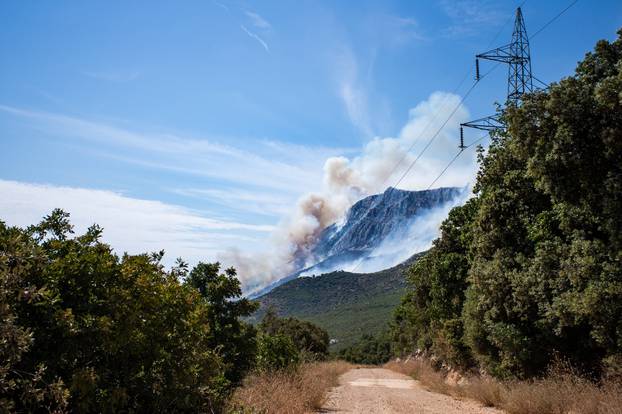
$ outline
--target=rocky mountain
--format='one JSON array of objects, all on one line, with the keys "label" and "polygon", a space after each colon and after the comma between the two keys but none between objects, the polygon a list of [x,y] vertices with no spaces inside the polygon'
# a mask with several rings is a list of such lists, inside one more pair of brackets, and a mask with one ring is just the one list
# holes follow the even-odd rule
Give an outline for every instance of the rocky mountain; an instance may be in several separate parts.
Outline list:
[{"label": "rocky mountain", "polygon": [[[330,226],[323,231],[317,244],[309,255],[312,263],[312,269],[326,268],[328,263],[332,266],[338,266],[354,259],[370,260],[372,253],[389,240],[394,240],[407,246],[411,245],[414,250],[418,247],[411,244],[407,238],[411,226],[415,218],[422,218],[435,209],[442,208],[454,202],[462,193],[463,189],[452,187],[421,191],[406,191],[389,187],[384,193],[370,196],[359,201],[350,208],[343,224],[337,223]],[[417,251],[409,251],[402,261],[413,255]],[[437,234],[430,234],[430,239],[436,238]],[[390,267],[400,262],[385,267]],[[371,269],[375,271],[382,269]]]},{"label": "rocky mountain", "polygon": [[339,270],[355,271],[364,273],[375,272],[398,265],[417,253],[428,249],[433,241],[438,235],[438,227],[447,214],[449,209],[462,201],[466,192],[463,188],[448,187],[421,191],[407,191],[390,187],[383,193],[367,197],[355,203],[349,210],[343,220],[328,227],[321,233],[314,248],[303,256],[297,258],[298,270],[251,296],[258,297],[288,281],[301,276],[319,275]]}]

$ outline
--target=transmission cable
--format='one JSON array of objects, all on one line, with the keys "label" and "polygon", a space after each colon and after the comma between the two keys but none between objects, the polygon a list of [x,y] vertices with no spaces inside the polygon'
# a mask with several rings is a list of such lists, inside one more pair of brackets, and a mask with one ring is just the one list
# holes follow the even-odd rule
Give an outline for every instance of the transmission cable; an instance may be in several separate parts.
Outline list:
[{"label": "transmission cable", "polygon": [[[430,190],[433,185],[438,181],[453,164],[465,150],[473,146],[489,136],[488,134],[485,134],[479,138],[475,141],[469,145],[460,150],[449,162],[444,168],[438,176],[436,176],[426,189],[426,191]],[[357,263],[354,268],[348,271],[354,273],[360,266],[367,257],[362,257]]]},{"label": "transmission cable", "polygon": [[[394,188],[405,178],[417,161],[423,154],[435,139],[457,110],[477,84],[477,79],[476,81],[467,92],[442,125],[428,142],[421,152],[410,165],[394,186]],[[488,136],[488,134],[481,137],[463,149],[462,149],[455,155],[441,172],[425,190],[429,190],[445,173],[458,158],[462,154],[463,150],[474,145]],[[579,1],[575,0],[551,19],[540,28],[532,35],[528,38],[531,40],[545,29]],[[494,71],[500,64],[498,61],[493,67],[480,78],[480,80]],[[361,258],[355,267],[349,271],[354,273],[358,268],[365,258]],[[359,221],[368,214],[372,207],[370,207],[361,217]],[[497,38],[501,31],[494,37]],[[522,2],[520,8],[525,2],[526,0]],[[379,202],[381,197],[377,197]],[[539,79],[535,79],[542,83]]]},{"label": "transmission cable", "polygon": [[[457,104],[452,110],[449,115],[428,141],[424,147],[393,186],[390,186],[388,191],[394,190],[404,179],[407,176],[414,166],[440,134],[440,133],[480,81],[493,72],[500,63],[496,64],[487,72],[474,82]],[[358,223],[364,219],[371,210],[378,206],[383,197],[378,194],[375,202],[370,205],[360,217],[340,238],[347,236],[350,232]],[[383,181],[381,187],[385,184],[397,170],[399,166],[418,142],[417,138],[410,146]],[[454,90],[455,91],[459,90],[467,78],[473,71],[471,68],[465,75]],[[419,136],[419,139],[434,121],[440,112],[440,108],[427,125]],[[494,42],[507,24],[511,20],[511,16],[498,32],[490,43]],[[523,5],[527,0],[524,0],[519,7]],[[444,103],[447,98],[445,98]]]},{"label": "transmission cable", "polygon": [[580,0],[575,0],[570,3],[570,4],[551,19],[546,23],[539,29],[529,37],[529,41],[535,37],[561,16],[578,2]]}]

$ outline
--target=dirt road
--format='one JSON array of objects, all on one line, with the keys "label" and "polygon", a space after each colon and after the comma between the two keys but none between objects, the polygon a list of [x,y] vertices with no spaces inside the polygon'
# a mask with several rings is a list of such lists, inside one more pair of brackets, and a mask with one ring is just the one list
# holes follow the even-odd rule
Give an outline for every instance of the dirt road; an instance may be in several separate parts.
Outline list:
[{"label": "dirt road", "polygon": [[336,413],[415,414],[498,414],[502,411],[484,407],[473,401],[461,401],[448,396],[427,391],[416,381],[405,375],[381,368],[361,368],[351,370],[340,377],[340,385],[332,390],[321,413]]}]

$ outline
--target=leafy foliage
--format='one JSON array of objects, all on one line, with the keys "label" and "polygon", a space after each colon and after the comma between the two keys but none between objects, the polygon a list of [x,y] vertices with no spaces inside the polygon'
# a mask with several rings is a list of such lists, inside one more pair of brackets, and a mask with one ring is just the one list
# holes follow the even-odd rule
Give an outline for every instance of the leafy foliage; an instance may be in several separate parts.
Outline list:
[{"label": "leafy foliage", "polygon": [[578,66],[575,76],[564,79],[549,89],[526,96],[521,107],[509,107],[503,115],[509,130],[495,137],[487,153],[479,152],[480,168],[475,189],[476,197],[465,206],[454,210],[443,226],[441,236],[430,253],[413,268],[410,277],[412,286],[396,313],[392,331],[398,348],[411,351],[417,347],[432,351],[451,363],[466,364],[476,362],[495,375],[525,377],[541,373],[555,355],[596,374],[602,369],[615,370],[622,353],[622,44],[620,38],[614,42],[600,41]]},{"label": "leafy foliage", "polygon": [[0,224],[0,304],[2,341],[0,345],[0,405],[3,411],[33,412],[43,408],[53,412],[68,410],[78,412],[170,412],[175,411],[210,412],[219,411],[234,379],[241,377],[247,366],[236,362],[254,351],[254,331],[239,322],[238,317],[251,313],[255,306],[239,300],[239,283],[231,270],[219,276],[219,266],[202,264],[190,272],[184,284],[179,279],[187,275],[187,265],[180,261],[178,266],[167,272],[160,263],[163,253],[117,257],[109,246],[100,242],[101,228],[93,225],[85,234],[73,237],[67,213],[56,210],[38,225],[25,230]]},{"label": "leafy foliage", "polygon": [[219,263],[199,263],[189,274],[185,280],[186,284],[198,290],[210,308],[210,312],[208,316],[210,332],[208,343],[210,348],[218,350],[226,365],[226,378],[237,384],[252,366],[255,353],[255,341],[256,331],[252,325],[242,322],[240,318],[249,316],[258,309],[258,305],[245,298],[241,298],[242,294],[240,283],[233,268],[226,269],[224,274],[219,274],[220,267]]},{"label": "leafy foliage", "polygon": [[395,267],[374,273],[364,274],[337,271],[314,277],[299,277],[279,286],[257,300],[262,306],[250,319],[258,323],[270,307],[283,317],[293,317],[311,322],[326,330],[331,338],[335,340],[330,346],[330,351],[335,352],[355,343],[365,334],[377,335],[382,333],[391,319],[392,313],[399,303],[405,291],[406,282],[403,274],[411,263],[420,256],[416,255],[408,261]]},{"label": "leafy foliage", "polygon": [[354,363],[367,364],[382,364],[387,362],[393,356],[390,338],[385,334],[374,336],[365,333],[355,344],[341,350],[337,354],[338,358]]},{"label": "leafy foliage", "polygon": [[393,339],[395,350],[398,354],[407,353],[414,347],[424,350],[431,350],[434,354],[455,365],[468,366],[471,362],[468,350],[462,339],[464,329],[461,315],[468,283],[467,276],[469,265],[467,254],[471,239],[470,231],[472,219],[478,208],[478,199],[470,199],[464,206],[454,208],[441,226],[441,237],[435,241],[433,247],[428,254],[415,263],[408,273],[408,280],[413,289],[409,290],[402,300],[402,305],[395,310],[392,326]]},{"label": "leafy foliage", "polygon": [[298,352],[314,359],[320,359],[328,356],[328,348],[329,340],[328,333],[320,327],[309,322],[290,317],[286,318],[279,318],[273,309],[269,309],[259,325],[259,330],[266,335],[271,336],[282,336],[291,339],[293,345]]},{"label": "leafy foliage", "polygon": [[260,334],[258,337],[258,344],[256,358],[256,367],[258,371],[265,372],[278,370],[295,367],[300,362],[300,352],[296,347],[292,339],[288,336],[280,334],[273,335],[267,334]]}]

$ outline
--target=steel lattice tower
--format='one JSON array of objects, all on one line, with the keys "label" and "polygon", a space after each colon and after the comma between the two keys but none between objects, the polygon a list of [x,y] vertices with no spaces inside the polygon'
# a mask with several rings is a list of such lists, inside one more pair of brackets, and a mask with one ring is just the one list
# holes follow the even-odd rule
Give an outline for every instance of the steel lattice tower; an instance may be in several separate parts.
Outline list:
[{"label": "steel lattice tower", "polygon": [[[507,96],[506,105],[519,105],[524,94],[534,91],[529,44],[525,23],[520,6],[516,11],[516,15],[511,43],[501,47],[476,55],[476,80],[480,80],[480,75],[479,60],[488,60],[508,64],[508,75]],[[492,115],[487,117],[461,124],[460,139],[460,149],[465,148],[464,143],[463,127],[466,127],[489,131],[505,129],[504,123],[499,119],[498,115]]]}]

